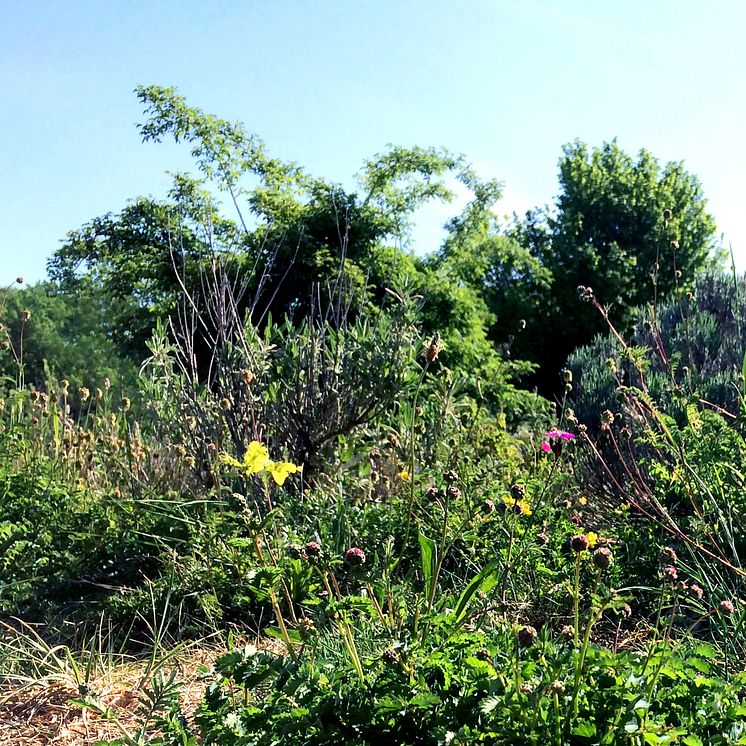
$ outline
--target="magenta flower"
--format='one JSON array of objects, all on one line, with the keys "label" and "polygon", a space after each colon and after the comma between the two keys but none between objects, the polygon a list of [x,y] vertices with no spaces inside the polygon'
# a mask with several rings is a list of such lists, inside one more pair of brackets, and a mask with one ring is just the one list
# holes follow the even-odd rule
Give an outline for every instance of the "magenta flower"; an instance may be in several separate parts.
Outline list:
[{"label": "magenta flower", "polygon": [[547,432],[545,436],[547,439],[558,438],[565,440],[573,440],[575,437],[575,435],[569,432],[555,429]]},{"label": "magenta flower", "polygon": [[365,564],[366,560],[366,555],[364,551],[357,547],[353,547],[348,549],[345,555],[345,560],[347,564],[353,567],[359,567]]},{"label": "magenta flower", "polygon": [[541,450],[546,453],[553,452],[558,458],[561,454],[563,449],[563,441],[570,441],[575,439],[575,435],[570,432],[554,429],[547,432],[545,435],[546,440],[541,445]]}]

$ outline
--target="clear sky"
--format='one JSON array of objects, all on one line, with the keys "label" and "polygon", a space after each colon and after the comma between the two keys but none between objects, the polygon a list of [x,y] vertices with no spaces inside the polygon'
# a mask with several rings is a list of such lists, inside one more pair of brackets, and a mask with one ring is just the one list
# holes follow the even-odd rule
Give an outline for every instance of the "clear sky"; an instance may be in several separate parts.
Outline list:
[{"label": "clear sky", "polygon": [[[741,0],[521,0],[246,0],[199,2],[192,0],[0,0],[0,283],[21,274],[31,281],[44,277],[46,260],[68,231],[101,214],[119,210],[136,195],[165,196],[169,181],[166,171],[189,168],[186,152],[174,145],[141,144],[135,128],[142,110],[132,91],[137,84],[175,85],[190,103],[227,119],[239,119],[265,140],[272,155],[301,163],[311,173],[348,184],[363,162],[388,144],[445,146],[466,155],[482,174],[505,181],[505,199],[497,209],[506,213],[550,202],[557,191],[557,164],[562,145],[578,137],[594,146],[615,137],[628,152],[645,147],[662,161],[681,160],[701,181],[720,230],[733,246],[740,270],[746,268],[746,220],[744,213],[746,106],[746,3]],[[456,208],[433,207],[420,214],[415,249],[426,252],[437,247],[438,227]]]}]

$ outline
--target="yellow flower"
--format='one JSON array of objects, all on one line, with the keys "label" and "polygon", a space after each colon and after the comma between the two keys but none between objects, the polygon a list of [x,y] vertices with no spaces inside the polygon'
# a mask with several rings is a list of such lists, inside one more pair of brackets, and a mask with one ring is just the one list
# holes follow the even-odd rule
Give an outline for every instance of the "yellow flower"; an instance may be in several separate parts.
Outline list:
[{"label": "yellow flower", "polygon": [[277,462],[269,461],[266,466],[267,471],[269,471],[276,483],[281,487],[284,483],[288,475],[294,473],[300,472],[302,467],[289,462]]},{"label": "yellow flower", "polygon": [[260,472],[266,468],[270,462],[269,454],[267,448],[258,441],[252,441],[249,445],[244,455],[242,469],[248,474],[252,474]]},{"label": "yellow flower", "polygon": [[403,481],[409,481],[410,477],[410,473],[406,469],[399,472],[398,475]]},{"label": "yellow flower", "polygon": [[267,447],[258,441],[251,441],[244,455],[243,461],[239,461],[226,453],[221,453],[219,457],[222,463],[242,471],[248,475],[268,471],[276,483],[280,486],[284,484],[289,474],[300,472],[302,467],[289,462],[275,462],[270,459]]},{"label": "yellow flower", "polygon": [[593,547],[598,543],[599,537],[597,533],[591,531],[586,533],[586,537],[588,541],[589,548]]},{"label": "yellow flower", "polygon": [[232,467],[240,469],[243,468],[243,464],[228,454],[224,452],[219,455],[220,461],[225,464]]},{"label": "yellow flower", "polygon": [[579,504],[582,505],[586,505],[588,501],[586,497],[584,496],[580,496],[578,499]]},{"label": "yellow flower", "polygon": [[528,516],[533,513],[529,504],[526,500],[517,500],[510,496],[506,496],[502,500],[509,510],[518,515],[523,515]]}]

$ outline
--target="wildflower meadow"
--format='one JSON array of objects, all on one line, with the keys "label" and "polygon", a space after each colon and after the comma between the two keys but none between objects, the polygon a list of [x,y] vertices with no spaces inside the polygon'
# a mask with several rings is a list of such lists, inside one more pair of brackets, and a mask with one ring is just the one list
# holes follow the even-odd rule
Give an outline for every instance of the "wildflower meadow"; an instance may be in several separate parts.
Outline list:
[{"label": "wildflower meadow", "polygon": [[[0,294],[0,728],[16,743],[181,746],[381,746],[746,744],[746,429],[746,287],[714,242],[714,226],[695,178],[644,153],[636,162],[612,142],[592,151],[578,142],[564,151],[563,172],[596,189],[585,206],[571,185],[553,211],[507,222],[492,212],[500,184],[479,178],[464,158],[438,149],[393,149],[366,162],[353,192],[269,155],[263,143],[242,127],[193,108],[172,88],[146,87],[136,92],[145,112],[138,131],[151,144],[174,139],[190,148],[199,177],[176,175],[168,202],[139,199],[72,232],[49,261],[49,280],[28,287],[20,277]],[[409,218],[423,203],[448,191],[446,178],[458,178],[473,195],[435,253],[418,257],[401,247]],[[240,210],[234,218],[216,205],[219,197]]]}]

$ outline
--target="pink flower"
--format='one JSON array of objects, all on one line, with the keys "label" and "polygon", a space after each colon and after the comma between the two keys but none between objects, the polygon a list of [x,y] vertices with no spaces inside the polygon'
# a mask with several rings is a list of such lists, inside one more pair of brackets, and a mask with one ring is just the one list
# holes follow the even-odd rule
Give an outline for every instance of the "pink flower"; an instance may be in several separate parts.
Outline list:
[{"label": "pink flower", "polygon": [[560,438],[564,440],[573,440],[575,437],[575,435],[569,432],[555,429],[547,432],[545,436],[547,439],[556,438]]},{"label": "pink flower", "polygon": [[364,551],[357,547],[353,547],[348,549],[345,555],[345,561],[353,567],[359,567],[366,563],[366,555]]},{"label": "pink flower", "polygon": [[575,435],[570,432],[554,429],[547,432],[545,435],[546,440],[541,445],[541,450],[546,453],[553,452],[558,458],[561,454],[563,449],[563,445],[562,441],[570,441],[575,439]]}]

